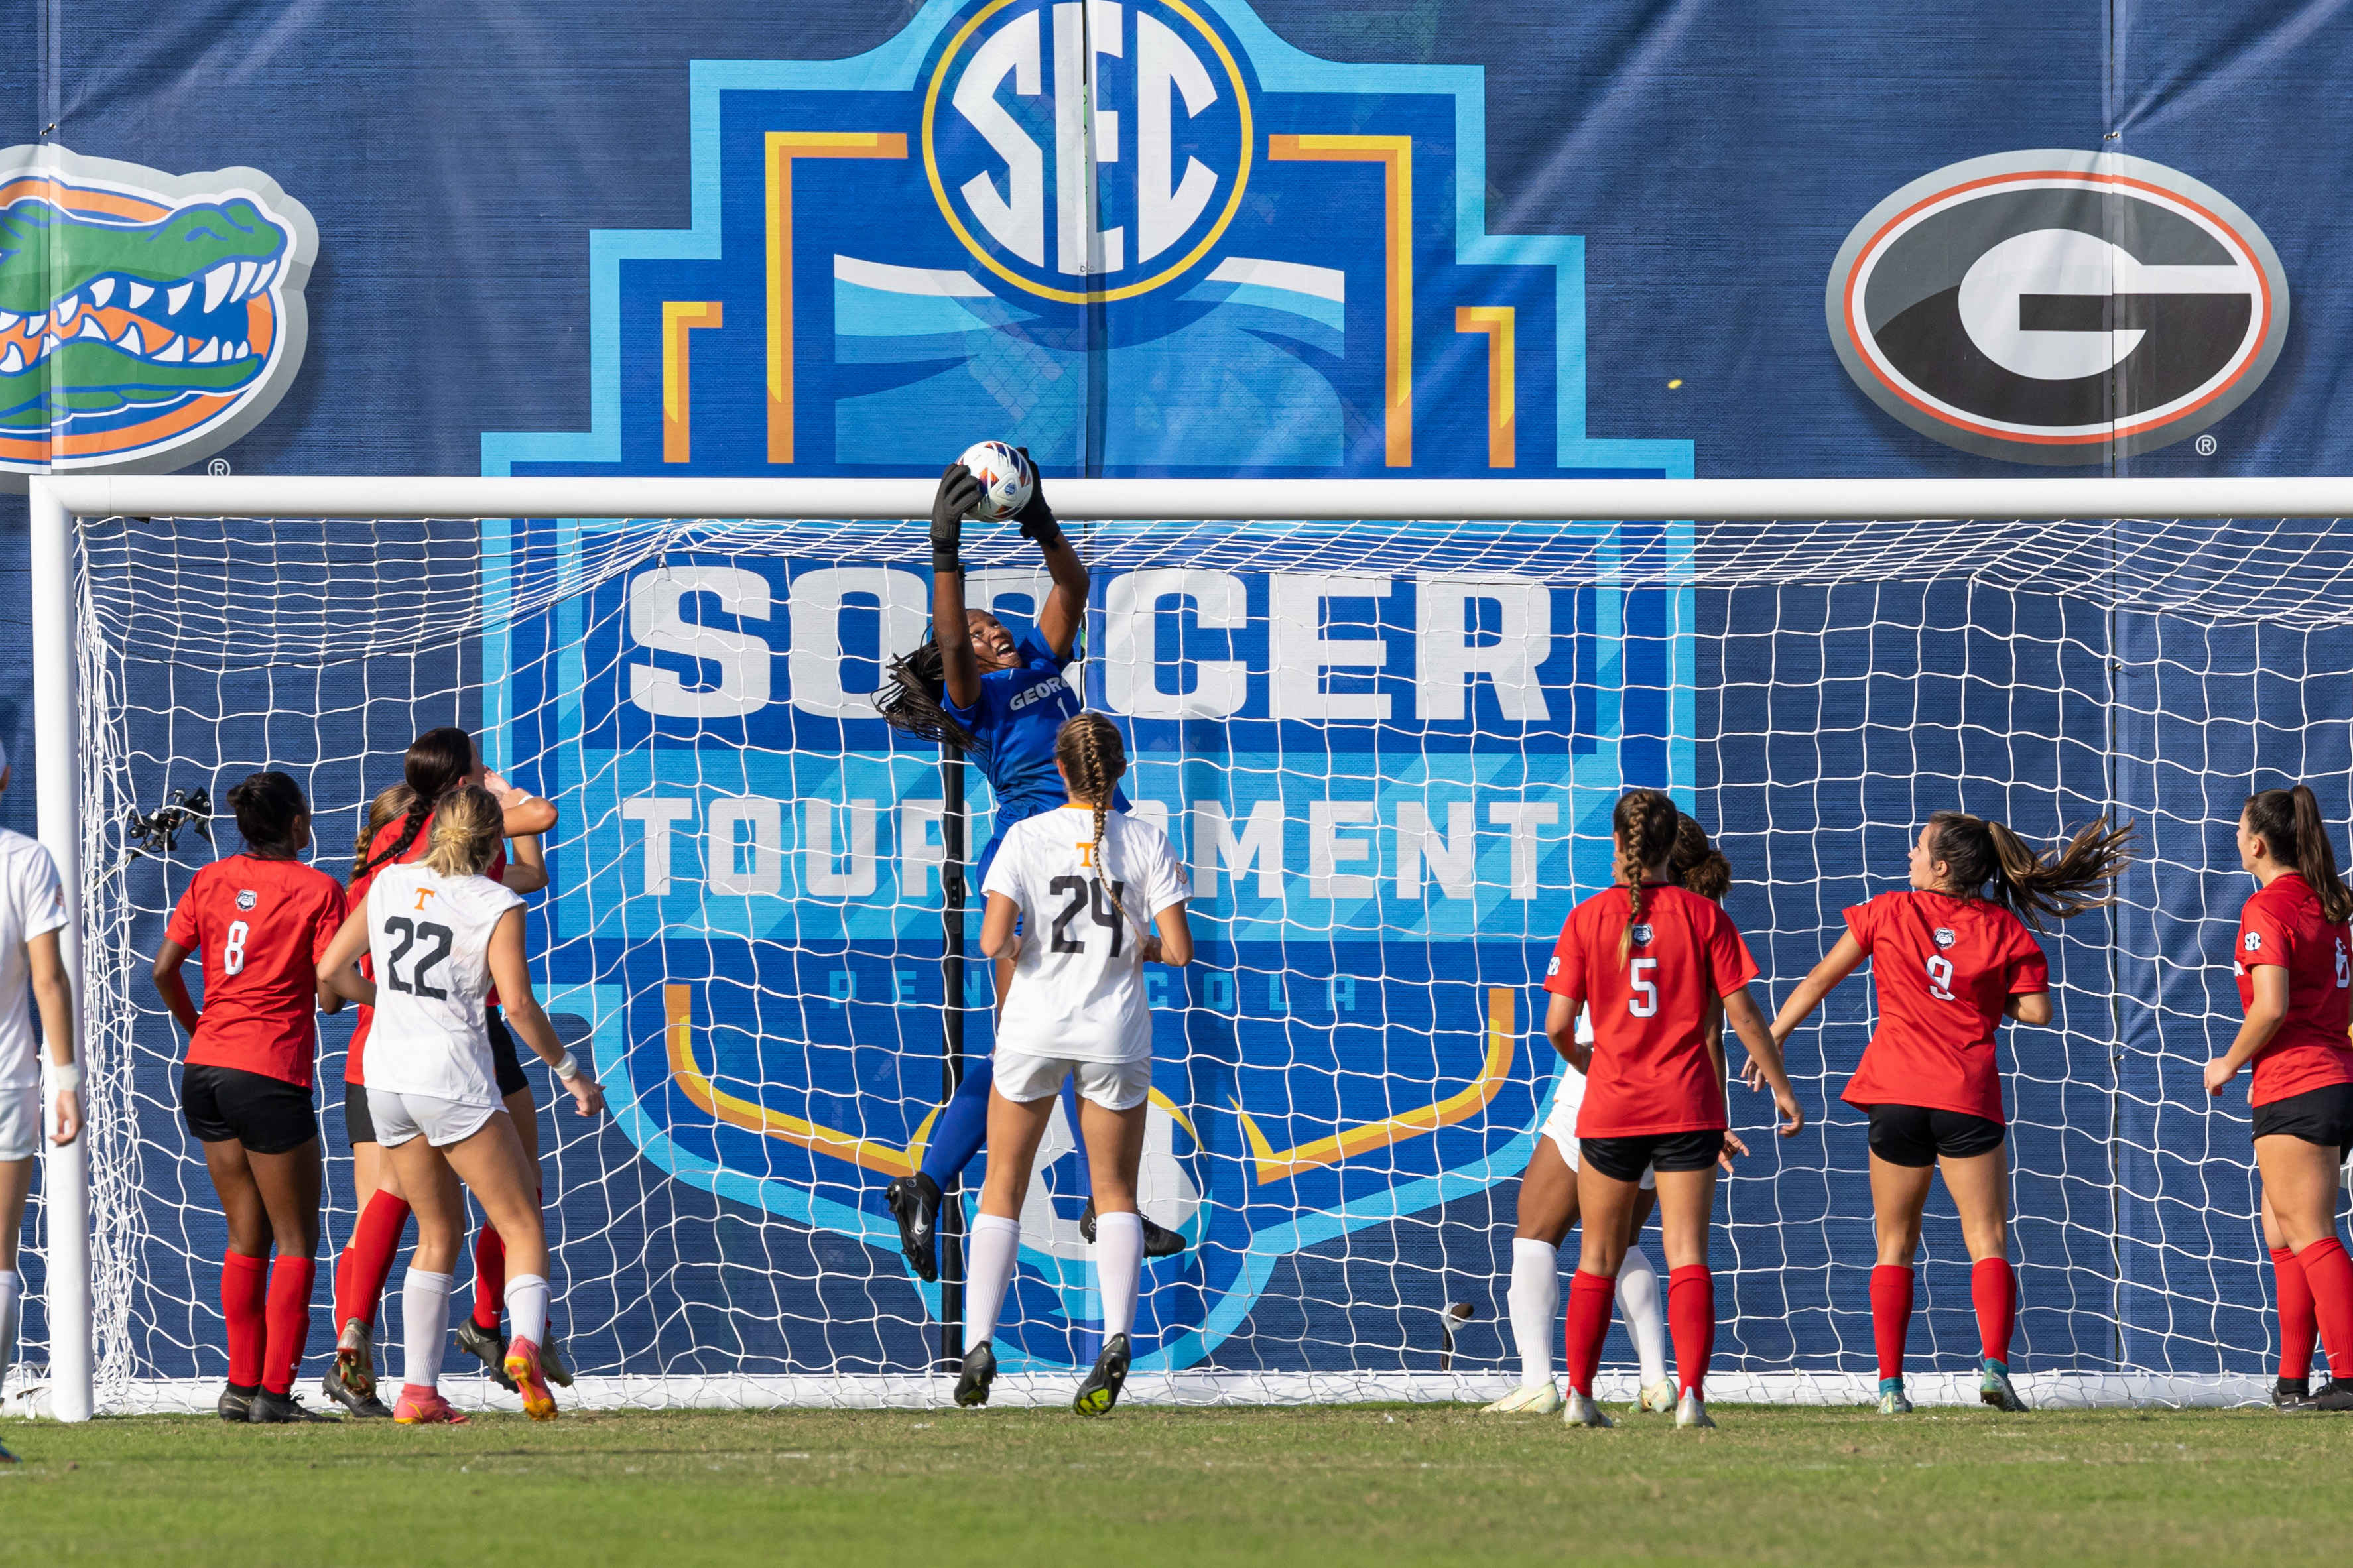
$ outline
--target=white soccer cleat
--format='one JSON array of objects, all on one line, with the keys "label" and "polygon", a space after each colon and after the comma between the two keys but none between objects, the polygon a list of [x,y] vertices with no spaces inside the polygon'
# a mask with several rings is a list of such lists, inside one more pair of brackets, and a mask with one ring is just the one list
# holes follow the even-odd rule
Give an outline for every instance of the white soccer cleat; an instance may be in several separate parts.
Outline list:
[{"label": "white soccer cleat", "polygon": [[1675,1406],[1675,1425],[1677,1428],[1715,1429],[1716,1425],[1709,1415],[1703,1399],[1696,1393],[1685,1393]]},{"label": "white soccer cleat", "polygon": [[1561,1408],[1562,1400],[1555,1386],[1547,1381],[1539,1384],[1525,1385],[1482,1408],[1481,1414],[1524,1414],[1548,1415]]},{"label": "white soccer cleat", "polygon": [[1564,1425],[1570,1426],[1605,1429],[1613,1427],[1614,1424],[1590,1395],[1571,1391],[1565,1402],[1563,1417]]},{"label": "white soccer cleat", "polygon": [[1637,1406],[1638,1411],[1642,1413],[1665,1414],[1672,1412],[1676,1406],[1676,1394],[1672,1381],[1663,1379],[1654,1383],[1645,1384],[1641,1388]]}]

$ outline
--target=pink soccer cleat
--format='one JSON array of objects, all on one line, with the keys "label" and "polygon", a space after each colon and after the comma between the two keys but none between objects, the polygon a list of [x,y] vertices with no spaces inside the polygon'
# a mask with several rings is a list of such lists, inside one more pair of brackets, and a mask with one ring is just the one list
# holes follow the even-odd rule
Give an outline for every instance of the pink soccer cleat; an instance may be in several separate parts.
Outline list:
[{"label": "pink soccer cleat", "polygon": [[503,1362],[503,1370],[522,1395],[524,1409],[533,1421],[543,1422],[555,1420],[559,1411],[546,1380],[539,1347],[528,1339],[517,1337],[511,1340]]},{"label": "pink soccer cleat", "polygon": [[394,1418],[398,1425],[470,1425],[470,1418],[451,1406],[438,1390],[405,1384],[396,1405]]}]

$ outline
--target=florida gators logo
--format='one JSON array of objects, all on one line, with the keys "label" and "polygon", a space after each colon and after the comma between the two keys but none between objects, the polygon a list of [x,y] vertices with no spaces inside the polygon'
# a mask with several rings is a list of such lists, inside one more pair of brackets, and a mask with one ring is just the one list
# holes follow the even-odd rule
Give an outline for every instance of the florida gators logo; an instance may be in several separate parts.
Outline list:
[{"label": "florida gators logo", "polygon": [[302,290],[316,253],[316,230],[309,213],[263,174],[241,168],[180,175],[39,145],[0,150],[0,477],[20,489],[27,474],[53,471],[171,471],[204,458],[243,435],[275,407],[301,363],[308,333]]}]

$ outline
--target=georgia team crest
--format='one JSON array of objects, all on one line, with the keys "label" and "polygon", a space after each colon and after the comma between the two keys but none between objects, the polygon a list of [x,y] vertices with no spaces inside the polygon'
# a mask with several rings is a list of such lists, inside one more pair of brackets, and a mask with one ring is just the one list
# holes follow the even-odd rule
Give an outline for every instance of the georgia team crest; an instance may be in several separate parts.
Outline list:
[{"label": "georgia team crest", "polygon": [[1635,945],[1647,945],[1651,942],[1653,936],[1652,927],[1647,923],[1637,923],[1630,928],[1630,941]]},{"label": "georgia team crest", "polygon": [[[1583,239],[1489,230],[1482,68],[1328,62],[1285,44],[1243,0],[929,0],[892,40],[849,61],[694,61],[677,184],[692,227],[592,237],[590,429],[484,435],[486,475],[928,475],[981,438],[1027,447],[1052,492],[1055,473],[1688,478],[1691,442],[1588,437]],[[1682,708],[1694,620],[1686,588],[1560,590],[1535,580],[1336,579],[1317,588],[1335,622],[1359,601],[1400,637],[1401,676],[1282,686],[1271,595],[1301,588],[1257,566],[1159,559],[1146,540],[1095,565],[1085,703],[1134,728],[1126,791],[1193,868],[1196,965],[1144,976],[1156,1037],[1141,1202],[1189,1247],[1146,1267],[1134,1364],[1145,1372],[1197,1365],[1248,1324],[1285,1258],[1517,1176],[1549,1100],[1556,1059],[1534,1037],[1549,948],[1579,889],[1609,885],[1607,837],[1587,830],[1627,777],[1687,791],[1697,771]],[[870,700],[880,651],[914,648],[930,623],[925,559],[740,554],[688,543],[485,647],[493,713],[528,712],[556,667],[580,724],[553,747],[543,789],[585,832],[555,851],[550,1008],[585,1020],[620,1130],[661,1171],[770,1216],[867,1244],[886,1273],[901,1266],[882,1188],[923,1161],[941,1099],[941,777],[936,755],[886,734]],[[1096,1310],[1070,1131],[1056,1111],[1029,1194],[1019,1281],[997,1342],[1001,1368],[1070,1366]],[[572,560],[619,521],[516,519],[485,536],[486,593]],[[1300,702],[1366,736],[1324,776],[1271,737]],[[1152,675],[1187,602],[1221,639],[1179,680]],[[969,577],[974,605],[1034,614],[1028,564]],[[987,1051],[994,993],[980,962],[965,968],[967,1051]],[[1595,524],[1627,555],[1668,548],[1672,523]],[[1542,763],[1506,779],[1481,747],[1500,734]],[[1398,943],[1360,952],[1335,934],[1387,931]],[[989,835],[976,771],[972,847]]]},{"label": "georgia team crest", "polygon": [[237,907],[239,910],[250,912],[258,906],[258,893],[252,889],[239,889],[236,899]]},{"label": "georgia team crest", "polygon": [[301,363],[308,335],[303,290],[318,246],[310,213],[263,174],[242,168],[179,175],[43,145],[0,150],[0,483],[19,489],[33,472],[166,472],[189,465],[237,439],[273,410]]},{"label": "georgia team crest", "polygon": [[1941,950],[1948,950],[1954,946],[1957,941],[1957,934],[1950,928],[1939,927],[1933,930],[1932,936],[1935,944]]}]

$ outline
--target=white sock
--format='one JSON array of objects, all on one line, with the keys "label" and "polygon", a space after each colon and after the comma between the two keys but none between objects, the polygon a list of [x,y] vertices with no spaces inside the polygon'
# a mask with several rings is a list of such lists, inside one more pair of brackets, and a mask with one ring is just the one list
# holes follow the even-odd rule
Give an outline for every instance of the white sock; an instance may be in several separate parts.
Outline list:
[{"label": "white sock", "polygon": [[535,1346],[545,1345],[551,1285],[544,1277],[534,1275],[508,1276],[505,1285],[504,1303],[512,1338],[530,1341]]},{"label": "white sock", "polygon": [[1640,1245],[1629,1247],[1617,1277],[1616,1294],[1621,1314],[1636,1344],[1641,1363],[1642,1383],[1646,1385],[1666,1381],[1665,1339],[1657,1272]]},{"label": "white sock", "polygon": [[411,1266],[406,1271],[403,1291],[404,1346],[403,1379],[406,1384],[426,1389],[437,1389],[448,1333],[448,1305],[453,1284],[450,1273],[428,1273]]},{"label": "white sock", "polygon": [[968,1349],[992,1338],[1018,1260],[1020,1227],[1017,1220],[983,1214],[976,1217],[966,1247],[965,1345]]},{"label": "white sock", "polygon": [[1507,1299],[1514,1338],[1522,1363],[1521,1382],[1525,1388],[1550,1384],[1553,1373],[1552,1345],[1558,1303],[1558,1248],[1535,1239],[1514,1238],[1513,1265]]},{"label": "white sock", "polygon": [[13,1364],[19,1327],[24,1281],[20,1273],[11,1270],[0,1273],[0,1382],[4,1384]]},{"label": "white sock", "polygon": [[1098,1213],[1094,1250],[1105,1340],[1134,1331],[1144,1243],[1142,1218],[1137,1213]]}]

